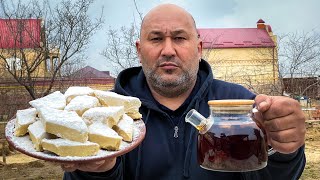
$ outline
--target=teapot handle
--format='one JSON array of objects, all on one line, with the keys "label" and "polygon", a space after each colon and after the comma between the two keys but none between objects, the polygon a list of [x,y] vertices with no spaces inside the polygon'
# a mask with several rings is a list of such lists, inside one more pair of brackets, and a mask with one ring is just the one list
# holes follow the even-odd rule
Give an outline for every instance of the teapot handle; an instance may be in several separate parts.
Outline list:
[{"label": "teapot handle", "polygon": [[[268,151],[268,156],[270,156],[277,152],[278,151],[274,150],[270,145]],[[252,112],[253,114],[259,112],[257,108],[255,106],[252,110]]]}]

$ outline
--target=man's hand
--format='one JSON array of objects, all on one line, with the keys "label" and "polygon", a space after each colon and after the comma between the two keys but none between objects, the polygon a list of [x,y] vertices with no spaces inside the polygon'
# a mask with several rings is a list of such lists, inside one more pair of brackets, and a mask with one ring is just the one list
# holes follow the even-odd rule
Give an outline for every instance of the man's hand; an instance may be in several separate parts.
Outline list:
[{"label": "man's hand", "polygon": [[66,164],[62,164],[61,166],[64,171],[70,172],[74,171],[78,169],[78,170],[88,172],[104,172],[110,170],[115,166],[116,162],[116,158],[110,158],[112,159],[108,159],[99,161],[90,162],[86,163]]},{"label": "man's hand", "polygon": [[255,101],[257,108],[260,111],[256,113],[255,112],[254,117],[258,122],[265,130],[267,135],[269,145],[271,145],[276,151],[287,154],[295,151],[304,144],[306,130],[305,125],[305,117],[302,111],[299,103],[295,100],[287,97],[280,96],[276,96],[256,95]]}]

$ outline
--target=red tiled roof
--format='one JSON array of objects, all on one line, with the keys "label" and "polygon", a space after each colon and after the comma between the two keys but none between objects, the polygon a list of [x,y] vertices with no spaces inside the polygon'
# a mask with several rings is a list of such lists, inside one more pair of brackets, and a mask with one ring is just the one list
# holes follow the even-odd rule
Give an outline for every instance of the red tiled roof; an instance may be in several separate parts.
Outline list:
[{"label": "red tiled roof", "polygon": [[0,48],[4,49],[23,48],[35,48],[40,47],[41,37],[41,19],[0,19]]},{"label": "red tiled roof", "polygon": [[208,29],[198,29],[198,34],[199,32],[200,37],[203,41],[203,49],[218,48],[237,48],[260,47],[275,47],[275,45],[273,41],[266,30],[265,29],[251,28],[212,28]]}]

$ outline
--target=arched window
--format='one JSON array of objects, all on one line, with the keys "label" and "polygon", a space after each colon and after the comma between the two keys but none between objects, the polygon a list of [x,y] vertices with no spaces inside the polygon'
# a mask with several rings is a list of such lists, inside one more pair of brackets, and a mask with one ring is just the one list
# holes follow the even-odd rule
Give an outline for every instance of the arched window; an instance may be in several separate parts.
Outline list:
[{"label": "arched window", "polygon": [[10,57],[12,58],[7,58],[6,60],[7,64],[7,68],[10,70],[14,70],[15,67],[15,70],[21,70],[22,66],[22,62],[21,59],[14,57]]}]

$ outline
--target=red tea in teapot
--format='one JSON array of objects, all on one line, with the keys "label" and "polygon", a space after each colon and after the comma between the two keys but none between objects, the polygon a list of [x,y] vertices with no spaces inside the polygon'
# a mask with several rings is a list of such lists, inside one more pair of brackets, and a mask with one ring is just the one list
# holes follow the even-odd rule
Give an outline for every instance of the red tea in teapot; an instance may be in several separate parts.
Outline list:
[{"label": "red tea in teapot", "polygon": [[267,143],[263,133],[257,126],[253,121],[238,123],[235,121],[221,121],[221,123],[214,123],[209,130],[204,134],[199,133],[198,140],[198,161],[201,167],[211,170],[224,171],[248,171],[257,170],[263,168],[267,165],[268,154],[266,148],[267,148],[266,143]]}]

